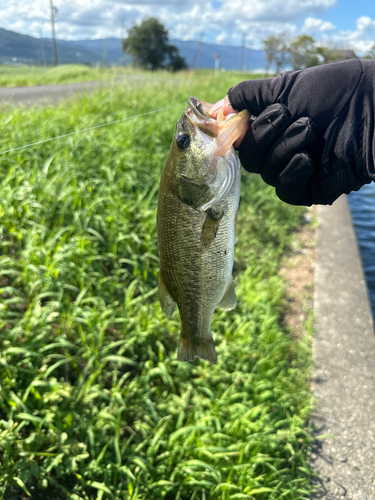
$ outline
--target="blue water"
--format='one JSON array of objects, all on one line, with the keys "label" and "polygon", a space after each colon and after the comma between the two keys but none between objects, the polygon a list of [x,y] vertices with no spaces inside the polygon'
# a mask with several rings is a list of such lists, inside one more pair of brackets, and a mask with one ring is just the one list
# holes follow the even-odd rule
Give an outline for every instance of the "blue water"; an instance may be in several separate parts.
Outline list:
[{"label": "blue water", "polygon": [[374,317],[375,317],[375,182],[364,186],[357,192],[352,192],[348,197],[349,205],[351,210],[353,222],[361,255],[365,276],[367,282],[371,305]]}]

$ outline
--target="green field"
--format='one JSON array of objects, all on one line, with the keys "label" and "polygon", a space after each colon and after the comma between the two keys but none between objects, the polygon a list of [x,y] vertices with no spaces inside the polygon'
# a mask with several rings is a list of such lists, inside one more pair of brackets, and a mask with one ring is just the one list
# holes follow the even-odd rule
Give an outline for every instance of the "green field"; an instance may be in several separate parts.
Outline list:
[{"label": "green field", "polygon": [[[191,79],[193,74],[195,78],[207,77],[211,78],[214,70],[197,70],[187,71],[173,77],[169,72],[163,70],[151,73],[140,70],[136,70],[132,67],[119,67],[93,68],[88,66],[72,64],[70,65],[63,65],[46,69],[40,66],[29,67],[25,66],[0,65],[0,87],[29,86],[72,83],[92,81],[113,81],[128,77],[134,77],[164,79],[174,78],[177,80]],[[260,77],[263,75],[237,74],[232,74],[231,78],[239,78],[235,81],[240,81],[244,79],[256,77]],[[228,78],[228,75],[221,74],[221,78]]]},{"label": "green field", "polygon": [[[308,422],[311,400],[308,384],[311,363],[310,338],[297,339],[281,324],[285,310],[285,286],[278,272],[280,261],[293,243],[294,229],[300,226],[303,209],[283,204],[257,175],[243,174],[234,274],[239,306],[232,312],[216,311],[212,325],[218,357],[217,367],[197,359],[193,364],[176,362],[179,327],[178,312],[169,321],[161,312],[157,297],[158,258],[155,225],[158,183],[177,120],[185,106],[172,109],[0,156],[0,498],[94,500],[127,499],[286,500],[307,498],[311,490],[311,472],[307,464],[311,437]],[[6,112],[1,113],[0,151],[186,101],[191,92],[199,98],[214,103],[239,79],[229,74],[216,78],[206,75],[152,79],[137,90],[125,83],[57,107]]]},{"label": "green field", "polygon": [[0,65],[0,87],[31,86],[53,84],[60,84],[104,80],[111,80],[117,77],[134,73],[131,69],[112,67],[114,68],[93,68],[88,66],[70,64],[72,65],[64,65],[50,68],[46,68],[39,66],[30,67],[26,66],[22,66]]}]

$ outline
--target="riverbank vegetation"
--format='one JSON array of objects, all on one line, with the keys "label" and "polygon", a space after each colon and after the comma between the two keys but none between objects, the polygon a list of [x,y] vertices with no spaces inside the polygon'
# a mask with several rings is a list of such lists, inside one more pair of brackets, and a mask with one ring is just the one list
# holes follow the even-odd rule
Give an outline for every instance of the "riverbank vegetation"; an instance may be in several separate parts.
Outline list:
[{"label": "riverbank vegetation", "polygon": [[[0,498],[96,500],[151,499],[293,500],[308,498],[311,491],[311,472],[308,466],[310,394],[307,381],[311,363],[309,338],[292,336],[283,324],[285,285],[278,271],[282,257],[290,249],[295,229],[300,226],[304,209],[283,204],[257,175],[243,174],[234,271],[239,306],[232,312],[216,311],[212,325],[218,357],[218,366],[197,359],[192,365],[175,360],[180,326],[178,312],[169,321],[161,312],[157,297],[158,260],[155,223],[159,179],[177,121],[186,104],[174,108],[0,156],[0,333]],[[184,78],[149,79],[138,89],[125,81],[55,108],[4,111],[1,115],[0,151],[187,101],[191,93],[213,103],[240,79],[231,74],[215,78],[188,75]]]}]

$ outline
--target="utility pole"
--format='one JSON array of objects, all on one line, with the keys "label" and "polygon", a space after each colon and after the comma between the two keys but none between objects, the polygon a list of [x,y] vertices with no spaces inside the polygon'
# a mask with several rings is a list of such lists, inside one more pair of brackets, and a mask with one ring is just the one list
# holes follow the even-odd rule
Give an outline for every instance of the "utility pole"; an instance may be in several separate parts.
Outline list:
[{"label": "utility pole", "polygon": [[43,35],[43,31],[40,29],[39,28],[40,38],[41,47],[42,55],[41,62],[45,69],[46,67],[47,69],[46,57],[44,40]]},{"label": "utility pole", "polygon": [[202,44],[204,35],[202,32],[199,42],[199,69],[202,69]]},{"label": "utility pole", "polygon": [[199,42],[197,42],[197,43],[193,57],[191,67],[194,68],[196,63],[196,60],[198,55],[199,49]]},{"label": "utility pole", "polygon": [[246,48],[246,57],[245,70],[248,72],[250,72],[250,68],[251,54],[251,41]]},{"label": "utility pole", "polygon": [[58,66],[57,49],[56,44],[55,27],[54,23],[55,15],[57,12],[57,8],[53,6],[53,2],[54,1],[50,0],[51,16],[52,34],[53,54],[54,66]]},{"label": "utility pole", "polygon": [[240,58],[239,71],[243,71],[244,52],[245,46],[245,36],[243,33],[242,38],[242,42],[241,47]]},{"label": "utility pole", "polygon": [[124,47],[123,43],[125,39],[125,26],[124,19],[122,19],[121,22],[121,47],[122,51],[121,64],[123,67],[125,64],[125,54]]},{"label": "utility pole", "polygon": [[197,43],[195,51],[193,57],[191,67],[194,68],[197,61],[197,66],[198,68],[202,68],[202,43],[204,35],[204,33],[201,33],[199,41]]}]

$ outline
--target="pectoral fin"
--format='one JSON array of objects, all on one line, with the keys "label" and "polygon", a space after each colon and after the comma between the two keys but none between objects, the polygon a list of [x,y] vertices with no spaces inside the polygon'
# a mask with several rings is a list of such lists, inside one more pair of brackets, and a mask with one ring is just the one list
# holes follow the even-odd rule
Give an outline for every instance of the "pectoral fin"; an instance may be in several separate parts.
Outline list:
[{"label": "pectoral fin", "polygon": [[215,207],[217,209],[209,209],[206,211],[207,215],[203,225],[200,239],[201,245],[203,251],[207,250],[211,246],[215,239],[219,226],[221,220],[224,214],[224,212]]},{"label": "pectoral fin", "polygon": [[158,280],[158,293],[162,311],[168,318],[172,317],[174,311],[176,306],[176,304],[172,298],[165,284],[163,279],[161,270],[160,269]]},{"label": "pectoral fin", "polygon": [[223,297],[218,305],[219,308],[225,311],[227,311],[231,310],[235,308],[237,304],[237,299],[233,281],[230,281]]}]

